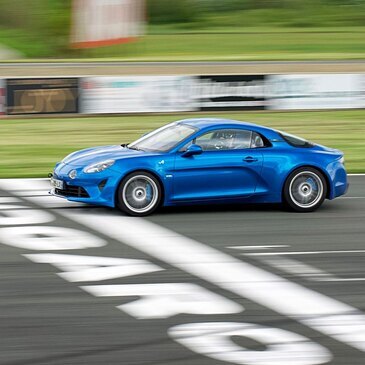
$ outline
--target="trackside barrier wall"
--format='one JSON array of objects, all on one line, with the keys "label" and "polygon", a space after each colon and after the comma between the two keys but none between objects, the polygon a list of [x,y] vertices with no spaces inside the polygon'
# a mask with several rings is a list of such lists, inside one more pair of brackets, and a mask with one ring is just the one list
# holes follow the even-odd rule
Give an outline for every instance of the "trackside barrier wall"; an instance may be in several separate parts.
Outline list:
[{"label": "trackside barrier wall", "polygon": [[129,77],[94,77],[81,79],[80,84],[81,106],[81,112],[86,114],[115,113],[142,113],[165,112],[178,112],[198,110],[198,106],[194,99],[194,87],[196,78],[192,76],[131,76]]},{"label": "trackside barrier wall", "polygon": [[5,85],[5,81],[2,79],[0,79],[0,115],[3,115],[5,112],[5,91],[6,93]]},{"label": "trackside barrier wall", "polygon": [[20,78],[16,79],[6,79],[6,109],[8,115],[31,114],[56,114],[79,113],[79,78]]},{"label": "trackside barrier wall", "polygon": [[9,115],[55,114],[73,114],[78,113],[89,114],[158,113],[204,111],[275,110],[297,110],[350,109],[365,108],[365,74],[292,74],[288,75],[213,75],[191,76],[143,76],[52,78],[14,78],[0,81],[0,112]]},{"label": "trackside barrier wall", "polygon": [[266,89],[267,108],[275,110],[289,110],[293,109],[297,110],[316,109],[353,109],[365,107],[365,74],[306,74],[294,75],[268,75],[266,78],[267,91]]}]

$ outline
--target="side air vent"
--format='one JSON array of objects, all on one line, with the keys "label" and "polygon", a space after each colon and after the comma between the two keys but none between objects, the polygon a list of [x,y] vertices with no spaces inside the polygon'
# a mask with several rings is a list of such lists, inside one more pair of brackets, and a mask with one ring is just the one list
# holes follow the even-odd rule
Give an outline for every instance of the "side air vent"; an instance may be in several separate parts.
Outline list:
[{"label": "side air vent", "polygon": [[104,188],[107,182],[107,179],[105,179],[99,183],[98,186],[98,187],[101,192]]}]

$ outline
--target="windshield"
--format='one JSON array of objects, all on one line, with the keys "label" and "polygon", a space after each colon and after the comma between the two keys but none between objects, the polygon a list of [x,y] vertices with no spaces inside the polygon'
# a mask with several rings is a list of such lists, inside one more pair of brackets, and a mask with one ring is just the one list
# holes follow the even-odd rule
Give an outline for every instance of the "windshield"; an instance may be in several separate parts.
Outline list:
[{"label": "windshield", "polygon": [[177,145],[191,135],[196,132],[196,129],[190,126],[182,124],[169,124],[150,133],[144,136],[132,143],[127,146],[128,148],[147,151],[153,151],[164,152],[168,151]]}]

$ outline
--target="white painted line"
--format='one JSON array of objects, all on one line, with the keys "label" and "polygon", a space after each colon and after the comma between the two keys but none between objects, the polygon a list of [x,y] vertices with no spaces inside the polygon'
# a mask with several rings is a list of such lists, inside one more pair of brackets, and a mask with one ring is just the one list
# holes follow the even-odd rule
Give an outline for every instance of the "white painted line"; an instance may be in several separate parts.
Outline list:
[{"label": "white painted line", "polygon": [[46,190],[37,190],[31,191],[33,190],[18,191],[16,192],[17,196],[23,197],[40,196],[50,196],[49,192],[50,190],[50,188]]},{"label": "white painted line", "polygon": [[351,197],[344,196],[336,198],[337,199],[365,199],[365,197]]},{"label": "white painted line", "polygon": [[82,207],[87,205],[83,203],[73,202],[72,202],[65,199],[61,199],[53,196],[49,195],[45,196],[27,197],[27,200],[30,201],[35,204],[43,206],[49,208],[63,208],[78,207]]},{"label": "white painted line", "polygon": [[341,278],[336,277],[332,278],[324,278],[319,281],[326,281],[330,282],[334,281],[343,282],[352,282],[361,281],[365,281],[365,278]]},{"label": "white painted line", "polygon": [[351,174],[347,174],[347,176],[365,176],[365,173],[353,173]]},{"label": "white painted line", "polygon": [[[82,231],[75,229],[63,227],[40,225],[32,225],[20,227],[17,224],[12,227],[8,227],[0,228],[0,239],[2,244],[3,244],[28,250],[43,251],[47,250],[51,251],[64,250],[79,250],[89,248],[102,247],[108,243],[102,239],[88,232]],[[47,219],[42,221],[38,221],[37,224],[47,223]],[[46,211],[38,210],[35,212],[46,213]],[[57,218],[47,213],[53,218]]]},{"label": "white painted line", "polygon": [[0,211],[14,210],[18,210],[27,209],[34,210],[34,207],[22,205],[10,204],[1,204],[0,202]]},{"label": "white painted line", "polygon": [[6,210],[1,212],[0,217],[0,226],[5,226],[34,225],[46,223],[53,221],[55,217],[44,210],[34,209],[13,209],[15,210],[9,209],[11,210]]},{"label": "white painted line", "polygon": [[139,319],[166,318],[183,313],[211,315],[212,314],[229,314],[242,312],[245,309],[240,305],[216,293],[202,287],[196,284],[184,283],[148,283],[143,284],[101,285],[84,286],[80,287],[92,295],[100,297],[109,296],[113,297],[118,296],[137,296],[142,298],[139,300],[121,305],[116,307]]},{"label": "white painted line", "polygon": [[[0,206],[1,204],[16,203],[22,203],[22,201],[20,199],[12,197],[0,197]],[[1,205],[0,208],[2,209]]]},{"label": "white painted line", "polygon": [[23,255],[32,261],[38,263],[47,263],[57,267],[63,271],[62,273],[58,273],[59,276],[71,282],[96,281],[101,281],[155,272],[165,270],[160,267],[145,260],[127,259],[123,258],[90,256],[80,255],[43,253],[39,254],[27,254]]},{"label": "white painted line", "polygon": [[337,251],[333,250],[330,250],[326,251],[300,251],[280,252],[270,252],[250,253],[244,253],[240,255],[249,256],[268,256],[293,255],[307,255],[328,254],[337,254],[358,253],[365,253],[365,250],[339,250]]},{"label": "white painted line", "polygon": [[66,210],[58,213],[83,225],[98,231],[106,236],[126,244],[195,276],[214,284],[241,297],[251,300],[276,312],[294,319],[320,332],[365,352],[365,314],[353,307],[297,284],[219,251],[215,249],[144,220],[130,217],[89,214]]},{"label": "white painted line", "polygon": [[314,281],[337,282],[348,282],[365,281],[365,278],[344,278],[338,277],[327,272],[310,265],[301,262],[293,259],[289,259],[281,257],[274,257],[270,257],[261,259],[261,261],[284,272],[304,278],[308,280]]},{"label": "white painted line", "polygon": [[6,179],[1,179],[1,181],[8,181],[12,182],[21,181],[30,181],[28,182],[37,181],[48,181],[51,179],[47,178],[4,178]]},{"label": "white painted line", "polygon": [[50,184],[49,179],[0,179],[1,189],[6,190],[13,192],[19,190],[45,190],[50,188]]},{"label": "white painted line", "polygon": [[[281,329],[259,326],[251,323],[233,322],[208,322],[204,323],[198,323],[180,324],[169,329],[168,333],[173,339],[187,348],[191,351],[204,355],[224,363],[247,365],[317,365],[330,363],[333,358],[330,352],[321,345],[317,344],[298,334]],[[253,339],[265,347],[265,351],[243,348],[236,343],[232,342],[233,337],[239,338],[240,337]]]},{"label": "white painted line", "polygon": [[255,246],[228,246],[226,247],[230,249],[241,250],[262,250],[274,248],[286,248],[291,246],[289,245],[259,245]]},{"label": "white painted line", "polygon": [[306,279],[311,278],[311,279],[315,278],[332,277],[332,275],[324,271],[307,264],[301,262],[293,259],[289,259],[280,257],[268,257],[270,258],[265,258],[261,260],[263,262],[284,272],[306,278]]}]

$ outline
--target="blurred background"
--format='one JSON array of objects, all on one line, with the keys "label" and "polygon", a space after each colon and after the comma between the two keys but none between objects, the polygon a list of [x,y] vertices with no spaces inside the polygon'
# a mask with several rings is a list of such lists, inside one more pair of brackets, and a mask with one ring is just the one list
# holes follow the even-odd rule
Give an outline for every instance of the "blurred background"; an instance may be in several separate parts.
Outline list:
[{"label": "blurred background", "polygon": [[[121,59],[198,60],[226,60],[349,59],[362,59],[364,52],[365,2],[361,0],[227,0],[220,1],[210,0],[147,0],[144,6],[147,24],[141,33],[142,37],[137,42],[99,49],[71,49],[70,44],[70,30],[76,7],[71,0],[0,0],[0,45],[13,51],[12,58],[71,58],[108,57]],[[74,1],[81,6],[82,1]]]},{"label": "blurred background", "polygon": [[71,151],[92,145],[129,142],[147,131],[173,120],[196,115],[219,116],[247,120],[279,128],[345,151],[349,172],[365,171],[364,153],[365,63],[365,0],[176,0],[0,0],[0,110],[2,114],[0,147],[3,158],[0,162],[0,177],[45,177],[55,162]]}]

